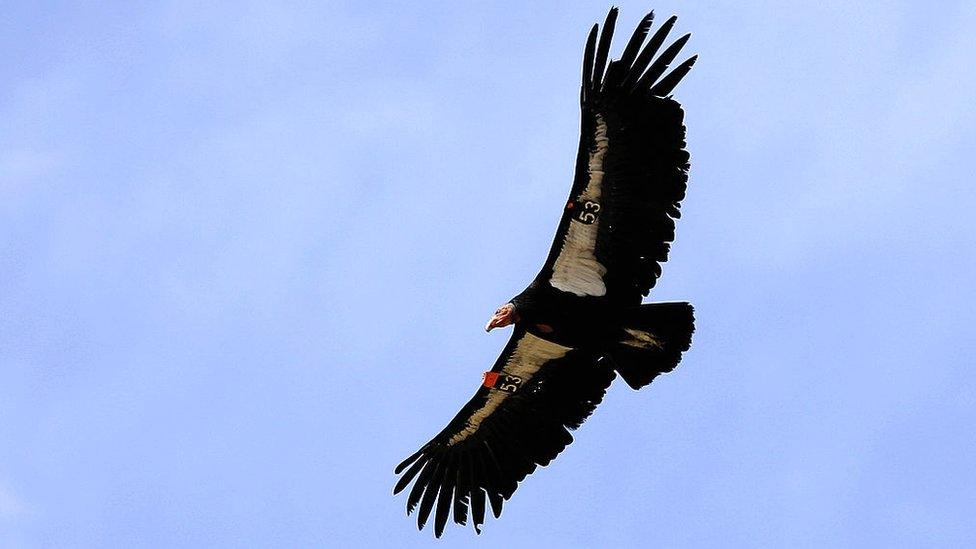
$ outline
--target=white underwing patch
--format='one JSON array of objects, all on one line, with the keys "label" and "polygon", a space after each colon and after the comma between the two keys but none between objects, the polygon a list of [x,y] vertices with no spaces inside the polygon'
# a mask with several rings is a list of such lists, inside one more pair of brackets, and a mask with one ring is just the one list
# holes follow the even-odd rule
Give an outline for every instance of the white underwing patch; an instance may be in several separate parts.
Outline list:
[{"label": "white underwing patch", "polygon": [[[559,254],[555,262],[550,283],[555,288],[581,296],[602,296],[607,293],[603,277],[608,269],[595,258],[594,254],[600,222],[598,217],[594,222],[587,224],[574,220],[570,223]],[[602,115],[596,114],[595,147],[589,152],[588,170],[589,180],[579,200],[599,203],[602,191],[604,160],[609,144],[606,124]]]},{"label": "white underwing patch", "polygon": [[[532,377],[545,363],[562,357],[573,349],[538,337],[526,332],[519,341],[500,372],[521,378],[524,386]],[[452,437],[447,444],[453,445],[464,440],[469,436],[477,431],[483,420],[487,417],[513,393],[492,389],[484,405],[472,414],[464,428]]]}]

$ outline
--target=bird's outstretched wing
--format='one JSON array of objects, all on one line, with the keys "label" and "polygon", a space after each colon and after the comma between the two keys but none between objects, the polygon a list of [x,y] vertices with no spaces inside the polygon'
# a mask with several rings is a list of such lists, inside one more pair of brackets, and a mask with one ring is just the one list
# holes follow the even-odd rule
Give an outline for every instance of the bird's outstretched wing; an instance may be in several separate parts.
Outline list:
[{"label": "bird's outstretched wing", "polygon": [[612,8],[598,37],[599,25],[594,25],[589,35],[584,54],[581,95],[581,134],[574,182],[549,255],[537,280],[569,294],[602,298],[620,305],[637,305],[650,290],[661,273],[661,263],[666,261],[686,186],[689,155],[685,148],[685,131],[681,106],[668,95],[695,63],[697,55],[686,60],[664,75],[689,37],[687,33],[657,55],[677,17],[671,17],[645,42],[653,21],[653,12],[642,19],[619,59],[606,64],[618,10]]},{"label": "bird's outstretched wing", "polygon": [[434,510],[434,534],[440,537],[452,511],[454,523],[465,525],[469,515],[478,533],[485,519],[486,499],[495,517],[500,516],[503,501],[512,496],[519,482],[541,465],[546,465],[574,440],[568,431],[578,427],[601,401],[615,375],[611,367],[590,353],[557,344],[517,328],[476,394],[440,433],[396,467],[395,473],[401,476],[394,488],[394,495],[413,483],[407,501],[407,513],[418,511],[418,526],[421,530]]}]

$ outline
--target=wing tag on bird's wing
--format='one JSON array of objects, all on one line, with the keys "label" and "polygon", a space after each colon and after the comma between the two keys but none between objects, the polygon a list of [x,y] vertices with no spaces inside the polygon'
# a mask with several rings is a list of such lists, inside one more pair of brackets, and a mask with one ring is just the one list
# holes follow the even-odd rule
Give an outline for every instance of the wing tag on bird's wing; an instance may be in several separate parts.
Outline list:
[{"label": "wing tag on bird's wing", "polygon": [[521,377],[508,374],[488,371],[483,376],[483,385],[491,389],[495,389],[510,393],[513,393],[519,389],[523,381]]},{"label": "wing tag on bird's wing", "polygon": [[591,200],[576,200],[568,203],[566,208],[572,211],[572,219],[587,225],[593,224],[598,218],[601,207],[598,202]]}]

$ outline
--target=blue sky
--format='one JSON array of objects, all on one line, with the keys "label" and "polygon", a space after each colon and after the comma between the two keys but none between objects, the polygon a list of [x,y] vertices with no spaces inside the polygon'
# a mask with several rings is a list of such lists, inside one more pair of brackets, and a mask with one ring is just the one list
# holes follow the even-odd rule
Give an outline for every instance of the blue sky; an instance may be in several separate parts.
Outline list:
[{"label": "blue sky", "polygon": [[[397,3],[107,2],[96,7],[64,2],[7,2],[0,11],[0,462],[0,547],[168,547],[429,546],[432,537],[403,516],[403,498],[391,498],[392,466],[443,426],[472,393],[509,335],[481,330],[490,312],[522,288],[541,265],[571,179],[578,129],[578,72],[585,33],[609,8],[600,2]],[[971,2],[827,2],[621,3],[620,32],[626,36],[647,9],[679,16],[677,31],[695,33],[687,49],[702,58],[675,93],[685,108],[693,171],[676,244],[652,300],[690,299],[698,310],[697,335],[680,368],[639,393],[617,384],[558,461],[530,477],[480,538],[469,529],[448,529],[442,546],[864,547],[966,546],[976,544],[975,373],[976,196],[971,162],[976,143],[975,8]]]}]

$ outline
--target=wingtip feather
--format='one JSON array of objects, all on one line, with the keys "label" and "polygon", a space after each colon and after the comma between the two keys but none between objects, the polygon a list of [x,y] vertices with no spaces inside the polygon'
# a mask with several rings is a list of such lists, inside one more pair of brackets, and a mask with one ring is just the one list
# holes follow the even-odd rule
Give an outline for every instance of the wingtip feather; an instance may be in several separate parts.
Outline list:
[{"label": "wingtip feather", "polygon": [[617,7],[611,7],[605,20],[604,25],[600,33],[600,37],[593,69],[592,88],[595,91],[599,89],[603,82],[604,73],[605,73],[610,46],[615,27],[618,11]]},{"label": "wingtip feather", "polygon": [[[695,55],[682,63],[651,88],[651,94],[663,97],[668,96],[687,74],[695,64],[699,55]],[[671,217],[680,218],[680,210],[675,209]]]},{"label": "wingtip feather", "polygon": [[637,87],[642,75],[650,64],[659,49],[676,23],[677,17],[672,14],[659,28],[652,36],[638,56],[633,65],[624,85]]},{"label": "wingtip feather", "polygon": [[599,25],[594,23],[588,35],[584,50],[582,73],[582,79],[580,95],[581,104],[587,101],[592,87],[593,75],[593,67],[596,43]]},{"label": "wingtip feather", "polygon": [[653,63],[635,85],[635,89],[641,89],[650,90],[661,76],[668,68],[674,59],[690,38],[690,33],[686,33],[669,46]]},{"label": "wingtip feather", "polygon": [[394,487],[393,495],[400,493],[414,478],[426,462],[425,460],[421,461],[418,461],[412,466],[407,471],[398,481]]},{"label": "wingtip feather", "polygon": [[393,473],[398,475],[409,465],[421,456],[421,455],[426,448],[425,446],[409,456],[396,466]]},{"label": "wingtip feather", "polygon": [[636,27],[634,32],[625,48],[620,60],[621,65],[626,69],[630,69],[653,23],[654,14],[653,10],[642,18]]}]

